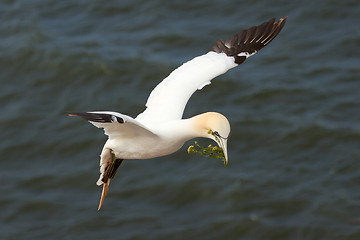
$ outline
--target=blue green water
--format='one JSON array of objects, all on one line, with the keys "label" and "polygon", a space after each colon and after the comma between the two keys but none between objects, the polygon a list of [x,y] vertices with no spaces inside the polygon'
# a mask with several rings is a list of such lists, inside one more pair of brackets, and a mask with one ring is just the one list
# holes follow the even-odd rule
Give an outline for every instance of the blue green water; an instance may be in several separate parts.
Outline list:
[{"label": "blue green water", "polygon": [[[4,0],[0,4],[0,104],[1,108],[0,121],[0,239],[326,239],[360,239],[360,234],[360,19],[360,1],[236,1],[232,0],[218,1],[114,1],[53,1]],[[150,160],[130,160],[124,162],[110,186],[110,191],[100,212],[96,212],[101,189],[97,186],[99,155],[106,138],[102,131],[82,120],[66,117],[65,111],[112,110],[133,116],[141,112],[151,90],[174,69],[184,62],[209,50],[219,37],[225,39],[238,31],[268,20],[290,16],[283,30],[271,44],[237,68],[215,79],[212,84],[194,95],[189,102],[184,115],[188,117],[207,111],[217,111],[227,116],[233,126],[229,144],[229,166],[224,168],[221,161],[187,154],[186,149],[192,142],[173,155]],[[198,141],[207,145],[207,139]]]}]

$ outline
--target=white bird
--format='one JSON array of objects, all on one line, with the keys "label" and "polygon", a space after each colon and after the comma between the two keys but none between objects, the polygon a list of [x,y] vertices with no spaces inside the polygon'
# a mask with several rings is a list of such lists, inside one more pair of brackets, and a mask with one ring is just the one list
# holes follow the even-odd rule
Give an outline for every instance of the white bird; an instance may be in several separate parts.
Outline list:
[{"label": "white bird", "polygon": [[219,113],[209,112],[186,119],[182,119],[184,109],[189,99],[194,92],[209,84],[212,79],[237,66],[268,44],[276,37],[283,27],[288,17],[275,22],[274,18],[260,25],[241,31],[225,41],[219,40],[208,53],[197,57],[185,63],[175,70],[152,90],[146,104],[146,109],[135,118],[120,113],[109,111],[75,112],[69,112],[69,116],[80,116],[99,128],[103,128],[108,138],[102,150],[100,157],[100,177],[96,185],[104,185],[98,209],[100,209],[107,193],[110,181],[115,175],[118,168],[124,159],[144,159],[153,158],[170,154],[181,148],[185,142],[193,138],[202,137],[214,140],[224,152],[225,165],[228,161],[227,142],[230,131],[230,124],[226,117]]}]

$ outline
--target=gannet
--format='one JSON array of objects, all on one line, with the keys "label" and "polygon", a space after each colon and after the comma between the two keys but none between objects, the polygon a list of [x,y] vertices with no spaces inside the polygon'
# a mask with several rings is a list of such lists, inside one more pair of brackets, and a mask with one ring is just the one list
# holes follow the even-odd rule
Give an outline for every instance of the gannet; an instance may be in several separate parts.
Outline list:
[{"label": "gannet", "polygon": [[100,209],[107,194],[110,182],[124,159],[148,159],[168,155],[180,149],[186,141],[199,137],[208,138],[214,140],[224,152],[225,166],[228,162],[227,142],[230,131],[230,123],[224,115],[214,112],[208,112],[186,119],[182,119],[184,109],[189,99],[196,90],[200,90],[205,86],[210,84],[212,79],[241,64],[248,58],[270,43],[279,33],[287,20],[287,17],[275,22],[275,18],[261,24],[239,32],[226,40],[218,40],[208,53],[194,58],[176,69],[153,89],[146,103],[146,109],[135,118],[119,113],[111,111],[68,112],[69,116],[78,116],[83,118],[99,128],[103,128],[108,138],[102,150],[100,157],[100,176],[96,185],[103,185],[98,211]]}]

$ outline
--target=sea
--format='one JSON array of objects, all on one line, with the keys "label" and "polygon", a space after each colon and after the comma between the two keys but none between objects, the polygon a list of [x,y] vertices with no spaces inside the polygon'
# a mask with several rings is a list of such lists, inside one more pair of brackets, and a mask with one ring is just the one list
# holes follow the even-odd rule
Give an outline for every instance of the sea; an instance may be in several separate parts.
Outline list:
[{"label": "sea", "polygon": [[[69,239],[180,240],[184,239],[235,240],[342,240],[360,240],[360,0],[304,0],[294,1],[282,0],[224,1],[206,0],[183,1],[101,0],[1,0],[0,6],[0,239],[10,240],[27,239]],[[183,117],[188,118],[204,112],[215,111],[224,114],[231,122],[231,134],[228,141],[229,163],[225,168],[221,160],[186,152],[194,140],[187,142],[177,153],[153,159],[125,160],[110,185],[110,189],[101,210],[97,211],[102,188],[95,184],[99,176],[99,155],[107,138],[103,131],[81,119],[67,116],[66,111],[112,110],[134,117],[144,110],[146,101],[152,89],[181,64],[209,51],[218,39],[226,39],[243,29],[287,16],[288,20],[280,34],[266,47],[237,67],[214,79],[210,85],[194,93],[187,105]],[[203,145],[214,144],[209,139],[194,139]]]}]

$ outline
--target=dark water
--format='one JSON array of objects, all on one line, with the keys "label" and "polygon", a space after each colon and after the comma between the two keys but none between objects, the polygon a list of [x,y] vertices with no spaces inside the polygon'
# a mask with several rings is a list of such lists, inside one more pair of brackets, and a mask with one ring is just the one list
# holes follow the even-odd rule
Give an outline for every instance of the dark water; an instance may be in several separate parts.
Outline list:
[{"label": "dark water", "polygon": [[[0,130],[1,134],[0,149],[0,239],[360,239],[360,13],[360,1],[354,1],[223,1],[84,1],[47,1],[5,0],[0,2],[0,82]],[[98,175],[98,156],[106,139],[102,131],[79,119],[70,119],[63,112],[67,110],[115,110],[133,116],[142,111],[150,90],[181,63],[208,51],[218,38],[226,38],[239,30],[264,22],[273,17],[279,18],[289,16],[289,20],[281,33],[269,46],[237,68],[217,78],[212,85],[195,94],[187,106],[185,117],[208,111],[217,111],[226,115],[232,123],[232,133],[229,145],[230,164],[225,169],[220,161],[187,154],[186,147],[172,155],[152,160],[134,160],[125,162],[110,186],[110,192],[101,211],[96,211],[101,189],[95,185]]]}]

